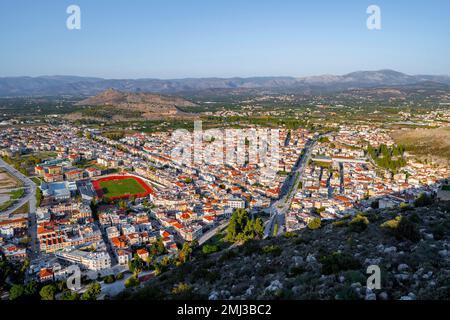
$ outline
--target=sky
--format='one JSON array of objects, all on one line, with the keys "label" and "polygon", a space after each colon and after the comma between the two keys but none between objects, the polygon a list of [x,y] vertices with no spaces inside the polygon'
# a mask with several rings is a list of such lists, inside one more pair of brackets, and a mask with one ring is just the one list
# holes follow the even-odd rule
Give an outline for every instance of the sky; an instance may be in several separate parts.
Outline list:
[{"label": "sky", "polygon": [[[0,77],[12,76],[72,75],[112,78],[177,78],[200,77],[303,76],[326,74],[343,74],[359,70],[392,69],[410,74],[450,74],[450,0],[317,0],[311,1],[291,0],[53,0],[0,0]],[[81,8],[81,30],[70,30],[66,27],[67,7],[74,4]],[[381,30],[369,30],[366,25],[368,5],[377,4],[381,10]]]}]

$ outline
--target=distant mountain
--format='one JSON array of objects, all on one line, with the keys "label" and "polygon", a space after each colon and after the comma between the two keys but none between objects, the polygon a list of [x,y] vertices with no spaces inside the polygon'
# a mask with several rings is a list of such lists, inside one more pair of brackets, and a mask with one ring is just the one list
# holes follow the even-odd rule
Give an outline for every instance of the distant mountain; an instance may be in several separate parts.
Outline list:
[{"label": "distant mountain", "polygon": [[81,117],[85,116],[90,117],[109,117],[113,118],[118,115],[148,119],[154,119],[163,117],[180,116],[188,116],[184,112],[180,111],[179,107],[193,107],[197,105],[187,100],[177,97],[166,96],[157,94],[123,92],[113,89],[109,89],[95,96],[85,99],[75,104],[79,106],[86,106],[95,108],[86,109],[81,113]]},{"label": "distant mountain", "polygon": [[266,89],[286,92],[301,93],[340,91],[357,88],[365,88],[385,86],[419,84],[423,82],[433,82],[450,85],[450,76],[418,75],[409,75],[391,70],[380,70],[378,71],[359,71],[340,76],[332,75],[325,75],[299,78],[291,77],[263,77],[241,78],[193,78],[166,80],[156,79],[107,79],[87,77],[65,76],[19,77],[10,77],[0,78],[0,96],[4,97],[31,96],[56,96],[60,95],[89,96],[97,94],[109,88],[127,92],[148,92],[170,94],[205,91],[207,90],[224,89],[234,90],[239,89]]},{"label": "distant mountain", "polygon": [[156,94],[142,93],[136,93],[122,92],[111,88],[93,97],[88,98],[77,103],[77,105],[83,105],[104,106],[108,105],[118,107],[127,107],[130,105],[142,105],[146,107],[153,107],[155,106],[168,108],[183,107],[190,107],[195,106],[195,104],[182,98],[166,96]]}]

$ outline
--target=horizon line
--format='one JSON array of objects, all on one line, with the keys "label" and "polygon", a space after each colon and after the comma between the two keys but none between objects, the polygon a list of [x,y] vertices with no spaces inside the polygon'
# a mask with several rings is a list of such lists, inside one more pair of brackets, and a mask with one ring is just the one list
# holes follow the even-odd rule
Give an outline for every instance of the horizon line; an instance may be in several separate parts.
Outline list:
[{"label": "horizon line", "polygon": [[48,78],[65,77],[88,78],[106,80],[160,80],[164,81],[177,80],[202,79],[240,79],[263,78],[287,78],[298,79],[314,77],[329,76],[343,76],[358,72],[380,72],[391,71],[403,74],[409,76],[420,76],[424,75],[429,76],[441,76],[450,77],[450,74],[422,73],[412,74],[388,68],[383,69],[365,70],[357,70],[341,74],[326,73],[310,75],[300,76],[275,75],[247,76],[198,76],[200,77],[190,76],[169,78],[159,77],[116,77],[94,76],[86,75],[64,74],[47,74],[32,76],[28,75],[10,76],[0,76],[0,79],[13,78]]}]

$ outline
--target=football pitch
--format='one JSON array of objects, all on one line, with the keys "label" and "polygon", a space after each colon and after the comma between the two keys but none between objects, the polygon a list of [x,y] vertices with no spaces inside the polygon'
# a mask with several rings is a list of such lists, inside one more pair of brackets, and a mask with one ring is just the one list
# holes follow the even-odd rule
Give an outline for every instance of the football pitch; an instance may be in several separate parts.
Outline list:
[{"label": "football pitch", "polygon": [[124,196],[125,195],[132,195],[144,193],[146,192],[146,189],[142,186],[134,179],[131,178],[129,179],[114,180],[108,181],[104,181],[98,182],[101,188],[104,196],[111,198]]}]

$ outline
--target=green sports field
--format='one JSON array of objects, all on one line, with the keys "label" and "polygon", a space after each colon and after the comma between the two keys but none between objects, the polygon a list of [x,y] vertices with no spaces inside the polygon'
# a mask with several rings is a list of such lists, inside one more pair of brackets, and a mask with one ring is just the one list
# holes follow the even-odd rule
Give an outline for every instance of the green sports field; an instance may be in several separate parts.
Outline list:
[{"label": "green sports field", "polygon": [[103,195],[110,198],[117,197],[122,197],[120,196],[131,194],[129,195],[144,193],[147,191],[135,180],[130,178],[130,179],[115,180],[109,181],[103,181],[99,183],[99,184],[102,189]]}]

